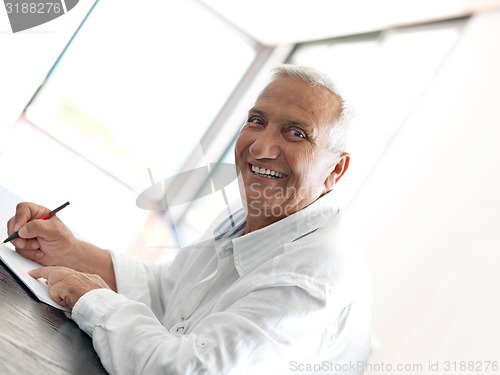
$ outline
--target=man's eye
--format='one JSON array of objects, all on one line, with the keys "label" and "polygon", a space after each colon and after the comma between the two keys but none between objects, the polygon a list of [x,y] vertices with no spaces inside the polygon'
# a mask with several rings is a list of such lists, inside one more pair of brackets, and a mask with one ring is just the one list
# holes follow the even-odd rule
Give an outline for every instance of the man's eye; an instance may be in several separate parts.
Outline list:
[{"label": "man's eye", "polygon": [[247,121],[250,123],[256,124],[259,125],[263,125],[263,121],[260,119],[256,117],[252,117]]},{"label": "man's eye", "polygon": [[302,132],[296,129],[292,129],[291,131],[291,135],[292,133],[294,137],[297,137],[305,139],[307,138],[305,134]]}]

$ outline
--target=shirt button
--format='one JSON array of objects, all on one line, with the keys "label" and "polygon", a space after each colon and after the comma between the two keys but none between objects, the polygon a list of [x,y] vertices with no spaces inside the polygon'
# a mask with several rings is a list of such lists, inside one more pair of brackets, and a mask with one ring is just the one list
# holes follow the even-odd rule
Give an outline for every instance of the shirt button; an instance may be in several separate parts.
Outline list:
[{"label": "shirt button", "polygon": [[181,321],[182,322],[186,320],[186,316],[185,315],[181,315],[180,319]]},{"label": "shirt button", "polygon": [[185,329],[185,327],[181,326],[179,327],[177,327],[176,332],[182,334],[184,333]]}]

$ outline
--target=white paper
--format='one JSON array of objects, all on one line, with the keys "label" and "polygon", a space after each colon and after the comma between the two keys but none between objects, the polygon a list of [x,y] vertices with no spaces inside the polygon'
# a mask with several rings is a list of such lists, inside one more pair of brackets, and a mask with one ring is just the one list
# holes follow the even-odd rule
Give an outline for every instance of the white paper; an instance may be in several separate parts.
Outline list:
[{"label": "white paper", "polygon": [[28,274],[28,271],[41,267],[41,265],[33,261],[27,259],[23,257],[15,251],[12,245],[8,244],[2,244],[0,247],[0,257],[3,261],[35,295],[39,300],[64,311],[70,311],[70,309],[57,304],[50,296],[48,288],[43,279],[36,280]]},{"label": "white paper", "polygon": [[[39,300],[64,311],[70,311],[70,309],[59,305],[49,295],[48,288],[43,279],[36,280],[28,274],[28,271],[41,267],[41,265],[33,261],[26,259],[16,252],[12,244],[9,243],[0,245],[0,258],[34,294]],[[7,222],[15,213],[16,204],[22,200],[10,191],[0,185],[0,243],[7,237]]]}]

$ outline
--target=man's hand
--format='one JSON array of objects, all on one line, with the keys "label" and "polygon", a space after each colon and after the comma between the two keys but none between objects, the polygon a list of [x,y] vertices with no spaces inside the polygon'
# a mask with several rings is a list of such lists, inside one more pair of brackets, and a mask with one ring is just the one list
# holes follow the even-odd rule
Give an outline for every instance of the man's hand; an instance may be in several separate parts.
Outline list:
[{"label": "man's hand", "polygon": [[35,279],[43,278],[46,279],[50,295],[54,301],[62,306],[73,308],[80,297],[91,290],[105,288],[110,289],[100,276],[92,274],[83,273],[64,267],[42,267],[28,272]]},{"label": "man's hand", "polygon": [[[15,216],[8,221],[8,234],[18,231],[20,237],[12,241],[18,253],[28,259],[33,260],[45,266],[61,266],[84,272],[96,273],[105,280],[104,287],[110,286],[116,292],[116,282],[112,260],[110,253],[91,244],[76,239],[67,226],[56,216],[46,220],[37,220],[51,210],[33,203],[24,203],[17,204]],[[87,276],[89,281],[95,276]]]},{"label": "man's hand", "polygon": [[44,207],[31,203],[24,202],[17,205],[15,216],[10,219],[7,224],[9,236],[15,231],[19,231],[19,238],[12,241],[13,245],[16,247],[16,251],[26,258],[47,266],[58,265],[73,266],[74,259],[77,254],[79,241],[75,238],[71,231],[55,216],[47,220],[36,220],[51,211]]}]

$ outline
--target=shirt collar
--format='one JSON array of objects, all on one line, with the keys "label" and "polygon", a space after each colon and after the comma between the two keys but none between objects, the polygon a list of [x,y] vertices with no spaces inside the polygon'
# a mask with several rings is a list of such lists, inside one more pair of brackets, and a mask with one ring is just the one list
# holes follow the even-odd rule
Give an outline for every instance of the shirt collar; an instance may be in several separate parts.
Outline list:
[{"label": "shirt collar", "polygon": [[331,192],[321,197],[305,208],[295,213],[261,229],[243,235],[246,222],[246,212],[242,209],[227,217],[214,231],[215,241],[232,240],[235,264],[240,276],[250,271],[264,262],[284,252],[284,244],[292,242],[314,231],[324,224],[332,220],[339,215],[339,205]]},{"label": "shirt collar", "polygon": [[217,241],[224,239],[237,237],[243,233],[246,222],[246,215],[244,210],[241,208],[234,213],[232,213],[225,219],[213,230],[214,238]]}]

